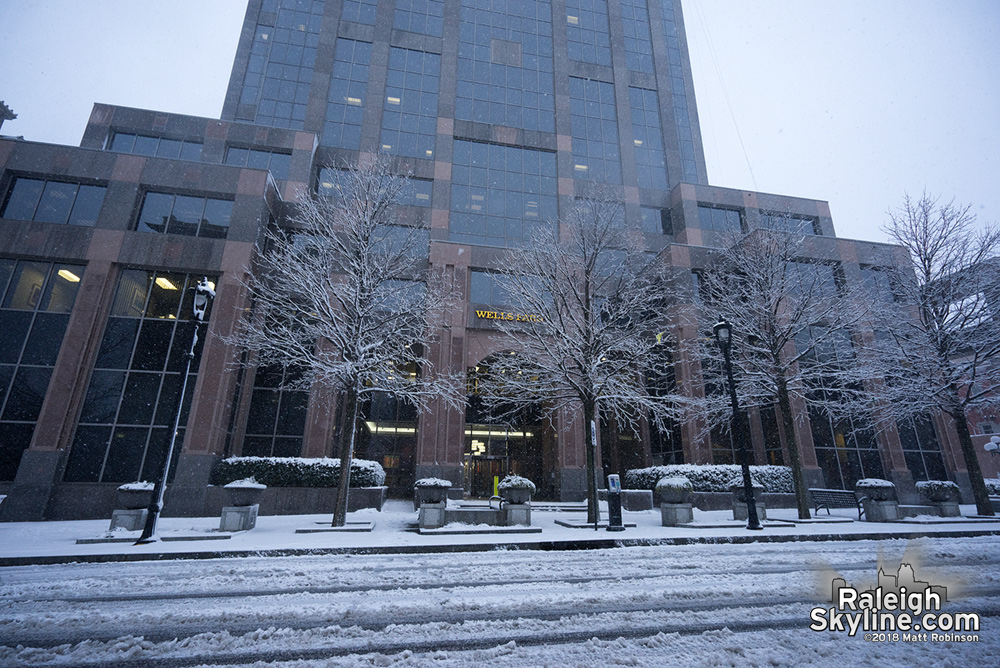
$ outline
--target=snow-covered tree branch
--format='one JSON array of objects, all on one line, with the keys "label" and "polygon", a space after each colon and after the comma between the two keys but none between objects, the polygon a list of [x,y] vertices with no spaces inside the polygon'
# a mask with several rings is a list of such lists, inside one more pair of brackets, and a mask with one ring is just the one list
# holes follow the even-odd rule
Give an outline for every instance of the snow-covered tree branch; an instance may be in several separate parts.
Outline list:
[{"label": "snow-covered tree branch", "polygon": [[776,407],[792,467],[799,518],[810,517],[798,443],[795,436],[793,402],[803,402],[828,413],[834,411],[842,393],[815,391],[834,382],[852,356],[851,331],[870,314],[872,298],[862,291],[845,285],[836,266],[806,259],[806,236],[781,230],[758,229],[732,242],[701,275],[698,318],[703,336],[694,341],[691,359],[703,359],[703,374],[707,390],[704,397],[678,398],[704,419],[706,430],[731,422],[731,407],[727,398],[721,351],[709,335],[715,322],[725,318],[732,325],[733,339],[732,356],[741,407]]},{"label": "snow-covered tree branch", "polygon": [[249,353],[251,364],[296,368],[301,389],[321,388],[343,396],[345,416],[340,452],[342,474],[333,524],[342,527],[346,516],[350,461],[353,456],[358,407],[366,396],[382,392],[410,402],[423,412],[433,400],[442,399],[455,406],[462,402],[461,379],[435,370],[427,356],[432,334],[446,310],[454,304],[454,292],[426,266],[426,240],[417,229],[394,225],[395,205],[407,179],[394,173],[389,158],[378,156],[338,171],[332,197],[314,195],[301,197],[289,226],[267,230],[254,267],[248,270],[245,283],[254,304],[230,342]]},{"label": "snow-covered tree branch", "polygon": [[671,409],[664,401],[647,390],[647,377],[665,374],[670,358],[667,349],[666,279],[661,259],[644,249],[641,233],[625,226],[622,203],[606,191],[597,188],[589,197],[581,198],[559,227],[532,239],[527,247],[510,251],[499,270],[507,285],[511,311],[541,316],[537,321],[498,321],[511,354],[496,356],[479,388],[484,405],[496,415],[512,415],[527,404],[535,404],[550,415],[559,410],[582,411],[587,452],[588,522],[597,521],[597,501],[595,481],[597,425],[602,414],[634,427],[641,416],[661,422]]},{"label": "snow-covered tree branch", "polygon": [[1000,393],[993,384],[1000,355],[1000,331],[996,317],[1000,306],[1000,229],[993,225],[979,226],[969,207],[943,203],[926,193],[916,200],[907,195],[900,209],[889,212],[889,221],[884,229],[891,239],[908,251],[913,267],[892,276],[891,292],[881,305],[873,325],[876,335],[859,360],[859,368],[882,375],[885,404],[880,412],[881,419],[894,425],[901,420],[925,417],[941,410],[954,420],[979,514],[993,515],[971,438],[966,412],[974,408],[986,413],[995,413],[1000,407]]}]

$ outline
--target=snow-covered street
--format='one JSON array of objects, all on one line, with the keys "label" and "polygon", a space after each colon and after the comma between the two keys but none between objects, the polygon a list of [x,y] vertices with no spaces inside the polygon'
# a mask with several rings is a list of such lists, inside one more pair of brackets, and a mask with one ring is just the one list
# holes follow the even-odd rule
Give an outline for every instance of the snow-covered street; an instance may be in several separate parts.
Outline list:
[{"label": "snow-covered street", "polygon": [[[486,552],[395,555],[325,555],[6,567],[0,570],[0,665],[196,666],[201,665],[300,666],[490,665],[495,666],[850,666],[1000,666],[1000,557],[997,536],[964,538],[731,545],[657,546],[575,551],[499,550]],[[877,642],[843,632],[810,631],[810,609],[828,604],[834,576],[865,587],[874,583],[879,563],[894,574],[900,562],[912,564],[919,579],[949,587],[943,611],[980,614],[979,642]]]}]

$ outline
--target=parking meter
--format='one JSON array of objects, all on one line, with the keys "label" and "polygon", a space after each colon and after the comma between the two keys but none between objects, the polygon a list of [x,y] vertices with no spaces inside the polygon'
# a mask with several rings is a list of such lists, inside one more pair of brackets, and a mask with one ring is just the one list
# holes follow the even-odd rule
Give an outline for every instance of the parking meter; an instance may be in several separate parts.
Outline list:
[{"label": "parking meter", "polygon": [[617,474],[608,475],[608,506],[609,518],[607,531],[624,531],[622,519],[621,494],[620,478]]}]

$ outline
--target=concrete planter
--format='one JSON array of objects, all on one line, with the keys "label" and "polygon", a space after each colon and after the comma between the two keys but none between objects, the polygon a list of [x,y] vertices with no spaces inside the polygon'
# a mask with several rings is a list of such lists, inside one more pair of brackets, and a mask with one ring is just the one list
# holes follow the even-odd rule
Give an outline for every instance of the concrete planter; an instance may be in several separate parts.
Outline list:
[{"label": "concrete planter", "polygon": [[414,486],[414,495],[415,507],[419,507],[425,504],[436,504],[445,502],[447,500],[450,487],[436,486]]},{"label": "concrete planter", "polygon": [[[747,521],[749,518],[748,504],[734,500],[733,507],[734,520],[741,521]],[[755,505],[759,522],[767,520],[766,505],[762,500],[757,500]]]},{"label": "concrete planter", "polygon": [[153,499],[153,489],[141,489],[117,488],[116,493],[118,503],[124,510],[138,510],[148,508]]},{"label": "concrete planter", "polygon": [[525,488],[510,488],[508,489],[500,490],[500,495],[504,502],[508,504],[522,505],[530,502],[532,490]]},{"label": "concrete planter", "polygon": [[890,522],[899,520],[901,517],[898,503],[895,499],[887,500],[879,500],[868,497],[862,500],[865,521],[874,522]]},{"label": "concrete planter", "polygon": [[228,504],[228,506],[235,507],[258,505],[261,497],[266,487],[262,486],[230,486],[226,485],[224,489]]},{"label": "concrete planter", "polygon": [[662,526],[671,527],[693,522],[693,506],[689,503],[661,503],[660,505]]}]

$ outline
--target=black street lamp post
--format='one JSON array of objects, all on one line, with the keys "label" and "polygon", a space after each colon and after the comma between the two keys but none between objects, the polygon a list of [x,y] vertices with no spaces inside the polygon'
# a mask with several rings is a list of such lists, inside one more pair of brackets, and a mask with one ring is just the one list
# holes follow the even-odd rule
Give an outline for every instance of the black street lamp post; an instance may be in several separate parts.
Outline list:
[{"label": "black street lamp post", "polygon": [[186,363],[179,398],[173,414],[173,430],[160,476],[154,485],[153,498],[147,512],[146,522],[142,533],[135,545],[147,544],[160,540],[156,535],[156,524],[163,505],[164,492],[173,457],[182,410],[186,394],[189,374],[195,355],[199,329],[203,321],[209,303],[215,296],[215,291],[206,276],[194,288],[191,323],[193,328],[190,347],[186,355]]},{"label": "black street lamp post", "polygon": [[717,342],[723,353],[732,410],[732,419],[731,430],[736,439],[740,456],[744,490],[747,506],[748,521],[747,530],[759,530],[763,528],[759,521],[749,468],[746,441],[746,430],[740,414],[731,361],[732,326],[724,319],[714,325],[713,330]]}]

